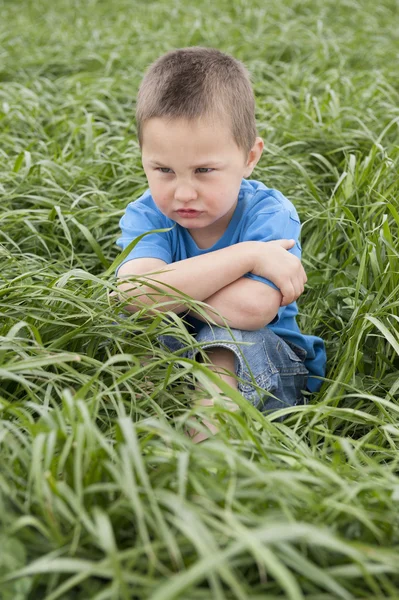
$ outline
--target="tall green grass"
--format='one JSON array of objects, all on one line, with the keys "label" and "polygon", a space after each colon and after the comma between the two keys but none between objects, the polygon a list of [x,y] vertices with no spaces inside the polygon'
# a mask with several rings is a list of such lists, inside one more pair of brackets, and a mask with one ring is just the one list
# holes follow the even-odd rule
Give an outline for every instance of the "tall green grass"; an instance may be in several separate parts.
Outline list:
[{"label": "tall green grass", "polygon": [[[196,6],[176,1],[30,1],[1,3],[0,128],[0,571],[2,600],[47,599],[274,599],[398,598],[399,493],[398,462],[399,246],[398,242],[399,92],[397,72],[398,2],[312,0],[279,2],[207,0]],[[303,223],[303,254],[309,282],[299,304],[301,329],[325,338],[329,360],[326,382],[308,406],[286,409],[266,418],[225,386],[212,411],[221,422],[220,434],[197,447],[183,435],[184,424],[201,409],[191,408],[192,399],[212,391],[216,376],[203,365],[166,353],[156,339],[163,332],[191,341],[179,317],[154,318],[145,311],[130,319],[107,298],[115,283],[112,266],[117,257],[118,221],[126,205],[146,189],[133,120],[136,89],[146,66],[161,53],[175,47],[197,44],[217,47],[245,61],[254,76],[259,130],[267,145],[255,177],[280,190],[295,203]],[[223,393],[239,403],[242,411],[232,414],[223,408]],[[197,381],[205,391],[192,390]]]}]

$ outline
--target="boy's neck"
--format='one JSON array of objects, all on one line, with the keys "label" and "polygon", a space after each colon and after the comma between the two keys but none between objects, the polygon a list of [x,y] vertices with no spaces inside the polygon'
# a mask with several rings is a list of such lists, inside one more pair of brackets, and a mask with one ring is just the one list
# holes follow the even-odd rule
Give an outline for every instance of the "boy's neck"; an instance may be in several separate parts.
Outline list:
[{"label": "boy's neck", "polygon": [[202,232],[198,230],[192,230],[186,229],[191,236],[199,249],[206,249],[210,248],[215,245],[218,240],[222,237],[224,232],[220,234],[216,235],[212,235],[207,232]]}]

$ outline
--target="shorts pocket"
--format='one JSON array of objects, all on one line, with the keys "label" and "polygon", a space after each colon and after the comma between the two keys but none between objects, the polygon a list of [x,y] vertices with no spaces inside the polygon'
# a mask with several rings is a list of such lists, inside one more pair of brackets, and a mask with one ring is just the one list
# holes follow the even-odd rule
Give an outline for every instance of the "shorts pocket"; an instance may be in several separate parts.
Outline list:
[{"label": "shorts pocket", "polygon": [[306,388],[308,373],[303,361],[306,357],[306,351],[295,345],[279,339],[276,348],[276,352],[274,359],[279,372],[279,378],[276,382],[276,386],[275,395],[283,400],[284,403],[288,406],[303,404],[304,400],[303,392]]},{"label": "shorts pocket", "polygon": [[[269,357],[264,340],[256,345],[256,360],[248,361],[248,365],[243,370],[241,376],[241,380],[238,385],[238,389],[246,399],[256,406],[261,402],[263,397],[262,390],[267,391],[271,391],[274,386],[273,382],[278,375],[278,370]],[[260,391],[254,386],[254,382],[261,389]],[[250,357],[246,356],[247,360]],[[248,366],[251,370],[249,371]]]},{"label": "shorts pocket", "polygon": [[279,337],[276,345],[271,348],[269,347],[268,352],[269,360],[274,363],[281,376],[296,374],[307,375],[308,371],[304,365],[304,361],[306,357],[306,351],[299,347],[291,343],[286,342]]},{"label": "shorts pocket", "polygon": [[242,394],[261,410],[268,412],[303,403],[303,392],[306,388],[308,372],[300,355],[306,358],[306,353],[300,349],[294,350],[295,346],[291,346],[277,335],[264,337],[262,348],[258,347],[258,353],[262,352],[264,367],[261,372],[254,373],[256,384],[270,394],[262,394],[249,384],[244,385]]}]

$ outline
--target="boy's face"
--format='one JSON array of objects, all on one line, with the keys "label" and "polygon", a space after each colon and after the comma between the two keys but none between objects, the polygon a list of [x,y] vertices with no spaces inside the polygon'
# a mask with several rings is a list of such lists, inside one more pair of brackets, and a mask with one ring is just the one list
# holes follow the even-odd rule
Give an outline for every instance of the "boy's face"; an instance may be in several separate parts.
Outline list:
[{"label": "boy's face", "polygon": [[263,147],[263,141],[258,137],[248,156],[237,146],[229,127],[225,122],[201,119],[190,121],[183,119],[153,118],[144,123],[143,130],[142,157],[143,165],[154,201],[162,213],[188,230],[199,244],[214,243],[224,232],[236,208],[242,178],[249,176],[260,157]]}]

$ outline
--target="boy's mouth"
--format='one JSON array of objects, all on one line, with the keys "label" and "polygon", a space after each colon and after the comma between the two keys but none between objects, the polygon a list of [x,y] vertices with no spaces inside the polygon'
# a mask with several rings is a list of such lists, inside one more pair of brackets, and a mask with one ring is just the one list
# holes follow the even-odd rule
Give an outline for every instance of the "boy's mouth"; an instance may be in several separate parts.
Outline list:
[{"label": "boy's mouth", "polygon": [[176,211],[179,216],[183,217],[192,218],[198,216],[200,213],[201,212],[196,210],[190,209],[181,209],[177,211]]}]

